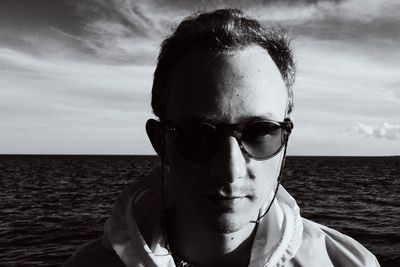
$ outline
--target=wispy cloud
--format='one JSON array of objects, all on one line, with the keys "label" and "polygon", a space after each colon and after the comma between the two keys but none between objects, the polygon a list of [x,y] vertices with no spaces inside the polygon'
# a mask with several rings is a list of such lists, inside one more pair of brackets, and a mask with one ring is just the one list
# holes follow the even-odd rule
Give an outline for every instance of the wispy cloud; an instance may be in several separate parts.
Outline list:
[{"label": "wispy cloud", "polygon": [[[53,147],[42,146],[53,154],[71,140],[79,140],[72,146],[65,146],[69,153],[73,150],[89,153],[91,149],[105,153],[112,153],[114,148],[107,146],[103,147],[105,141],[129,133],[133,136],[136,127],[144,127],[145,120],[151,115],[150,104],[150,93],[152,68],[140,66],[104,64],[83,62],[73,62],[63,59],[51,60],[38,58],[18,51],[7,49],[0,49],[0,60],[2,67],[0,72],[1,82],[0,113],[1,129],[0,140],[8,140],[7,145],[0,147],[1,154],[17,150],[19,154],[24,148],[32,154],[32,147],[38,147],[31,142],[44,142],[46,136],[50,140],[57,139],[59,143]],[[89,148],[79,147],[89,139],[92,144]],[[126,152],[127,146],[120,145],[119,149]],[[137,149],[144,150],[142,143]],[[97,136],[93,140],[90,136]],[[14,148],[9,144],[14,144]]]},{"label": "wispy cloud", "polygon": [[310,114],[321,112],[328,112],[338,119],[354,120],[355,117],[366,116],[369,120],[376,119],[385,121],[389,119],[397,120],[400,109],[399,88],[400,78],[398,74],[400,70],[400,63],[376,54],[372,56],[365,50],[361,50],[357,47],[341,42],[315,41],[309,41],[296,42],[298,66],[298,77],[295,88],[296,112],[306,111]]},{"label": "wispy cloud", "polygon": [[[208,10],[226,7],[236,7],[244,9],[247,14],[267,23],[279,23],[292,29],[292,34],[302,38],[307,37],[318,39],[364,41],[357,44],[363,48],[366,40],[374,41],[381,46],[387,43],[392,44],[400,39],[400,3],[395,0],[376,1],[370,0],[324,1],[229,1],[225,0],[213,1],[163,1],[163,5],[154,0],[144,1],[122,0],[95,0],[75,2],[61,0],[56,3],[46,0],[37,0],[34,5],[31,1],[19,1],[25,5],[18,6],[20,12],[16,19],[9,15],[13,9],[5,9],[3,16],[5,21],[0,28],[2,38],[1,42],[23,47],[25,52],[29,51],[29,47],[34,51],[41,52],[42,57],[49,53],[59,51],[61,54],[71,50],[75,53],[80,50],[85,57],[93,56],[111,61],[132,62],[151,64],[155,60],[154,51],[157,51],[159,42],[184,17],[200,9]],[[391,47],[385,47],[389,52]]]},{"label": "wispy cloud", "polygon": [[366,125],[362,123],[358,122],[353,128],[354,131],[359,134],[366,137],[377,138],[384,138],[390,140],[400,140],[400,125],[395,125],[387,123],[386,122],[379,126],[376,126]]},{"label": "wispy cloud", "polygon": [[326,1],[250,1],[167,1],[161,6],[158,1],[133,1],[125,0],[81,2],[82,17],[88,17],[86,27],[89,48],[96,50],[98,55],[110,58],[127,58],[132,60],[140,55],[154,60],[152,51],[156,51],[158,44],[182,18],[200,9],[207,10],[226,7],[236,7],[244,9],[247,14],[267,23],[278,23],[290,29],[293,35],[302,40],[306,39],[317,40],[342,41],[354,47],[358,47],[362,52],[369,51],[369,55],[384,54],[388,57],[400,56],[400,52],[396,47],[400,38],[400,3],[395,0],[376,1],[368,0]]},{"label": "wispy cloud", "polygon": [[[297,125],[292,141],[296,154],[374,154],[371,143],[382,148],[381,154],[391,154],[399,152],[398,131],[400,108],[400,62],[394,59],[400,58],[400,2],[396,0],[375,1],[371,0],[289,0],[285,1],[261,0],[248,1],[240,0],[221,0],[209,1],[187,0],[142,1],[130,0],[90,0],[86,1],[52,0],[0,1],[0,36],[0,79],[1,93],[0,100],[1,140],[9,140],[6,147],[9,152],[31,148],[30,153],[45,147],[46,140],[52,140],[52,152],[64,153],[99,151],[103,153],[152,153],[143,131],[144,122],[150,115],[150,92],[153,73],[160,41],[185,17],[200,9],[211,10],[216,8],[235,7],[243,9],[247,14],[267,23],[277,23],[289,29],[296,39],[293,43],[298,63],[298,77],[295,89],[295,110],[293,116]],[[136,133],[137,146],[130,146],[132,139],[126,135]],[[342,129],[353,127],[353,136]],[[364,123],[353,126],[356,120]],[[359,138],[360,134],[372,138]],[[364,145],[368,140],[369,148]],[[0,146],[0,152],[6,148]]]},{"label": "wispy cloud", "polygon": [[152,14],[147,14],[142,10],[141,6],[134,1],[119,0],[111,1],[94,1],[81,2],[77,4],[80,16],[85,17],[86,21],[84,28],[85,34],[81,38],[85,40],[86,46],[95,51],[98,58],[105,60],[122,63],[145,64],[147,65],[154,64],[156,56],[154,52],[158,50],[159,40],[162,36],[160,32],[160,25],[154,22]]},{"label": "wispy cloud", "polygon": [[348,0],[344,1],[289,1],[284,3],[277,1],[268,4],[250,5],[248,9],[255,16],[267,22],[276,23],[280,23],[291,28],[294,34],[302,36],[310,36],[315,38],[332,39],[336,40],[341,39],[351,40],[368,39],[380,40],[384,39],[397,40],[400,35],[400,30],[398,26],[400,22],[400,3],[395,0],[376,1],[370,0]]}]

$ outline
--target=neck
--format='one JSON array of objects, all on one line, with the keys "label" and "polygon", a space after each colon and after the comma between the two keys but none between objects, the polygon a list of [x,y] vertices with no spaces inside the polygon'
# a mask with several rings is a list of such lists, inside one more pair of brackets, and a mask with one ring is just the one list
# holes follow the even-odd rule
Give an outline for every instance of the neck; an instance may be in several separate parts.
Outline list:
[{"label": "neck", "polygon": [[196,266],[236,266],[234,267],[248,266],[250,259],[253,242],[256,231],[256,223],[249,223],[235,232],[227,233],[212,231],[199,224],[198,222],[183,214],[178,210],[168,215],[167,221],[168,241],[171,247],[172,253]]}]

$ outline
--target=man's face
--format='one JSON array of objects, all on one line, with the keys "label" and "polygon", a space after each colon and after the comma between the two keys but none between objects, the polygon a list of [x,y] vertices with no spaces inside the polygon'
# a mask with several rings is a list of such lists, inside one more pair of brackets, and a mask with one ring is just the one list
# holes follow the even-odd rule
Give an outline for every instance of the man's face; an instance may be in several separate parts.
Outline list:
[{"label": "man's face", "polygon": [[[177,63],[170,76],[169,82],[170,94],[167,103],[166,119],[176,124],[206,120],[218,123],[233,124],[256,120],[262,118],[284,121],[287,97],[285,84],[275,64],[266,51],[257,46],[251,46],[231,54],[214,56],[204,52],[190,53]],[[176,207],[178,214],[195,223],[217,232],[233,232],[242,228],[252,220],[256,219],[262,206],[275,189],[283,152],[268,160],[260,161],[247,158],[242,152],[235,137],[227,135],[217,152],[213,157],[204,162],[192,162],[184,158],[175,148],[172,135],[167,133],[166,142],[166,159],[171,171],[171,181],[177,195]]]}]

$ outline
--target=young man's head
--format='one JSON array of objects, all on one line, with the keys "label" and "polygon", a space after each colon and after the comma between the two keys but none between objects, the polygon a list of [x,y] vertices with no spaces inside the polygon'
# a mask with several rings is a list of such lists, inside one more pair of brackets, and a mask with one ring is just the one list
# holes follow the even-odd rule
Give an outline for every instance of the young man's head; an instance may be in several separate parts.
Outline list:
[{"label": "young man's head", "polygon": [[177,194],[176,211],[186,221],[215,232],[229,233],[238,231],[257,218],[263,205],[270,202],[276,187],[287,139],[290,132],[290,123],[283,123],[293,109],[292,86],[294,81],[295,71],[292,54],[286,36],[280,31],[263,28],[257,21],[247,18],[239,10],[219,10],[201,14],[184,20],[170,37],[163,42],[154,78],[152,97],[152,108],[160,122],[150,120],[147,124],[147,131],[154,148],[164,160],[170,171],[170,180]]}]

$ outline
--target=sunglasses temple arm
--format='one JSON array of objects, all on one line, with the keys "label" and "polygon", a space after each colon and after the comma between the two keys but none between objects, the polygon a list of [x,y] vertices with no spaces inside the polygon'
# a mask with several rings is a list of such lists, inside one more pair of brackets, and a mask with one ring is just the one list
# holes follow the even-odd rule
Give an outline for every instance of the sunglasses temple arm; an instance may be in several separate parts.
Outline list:
[{"label": "sunglasses temple arm", "polygon": [[273,203],[275,200],[280,184],[282,176],[286,158],[286,152],[289,135],[287,135],[285,139],[284,149],[283,156],[281,163],[279,174],[277,178],[277,183],[274,194],[273,198],[270,203],[267,209],[262,216],[258,216],[257,220],[253,221],[250,221],[250,223],[253,223],[258,224],[263,217],[267,215],[267,214],[271,208]]}]

